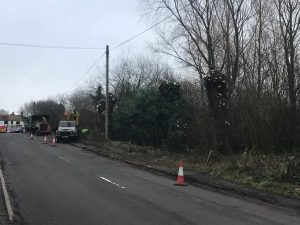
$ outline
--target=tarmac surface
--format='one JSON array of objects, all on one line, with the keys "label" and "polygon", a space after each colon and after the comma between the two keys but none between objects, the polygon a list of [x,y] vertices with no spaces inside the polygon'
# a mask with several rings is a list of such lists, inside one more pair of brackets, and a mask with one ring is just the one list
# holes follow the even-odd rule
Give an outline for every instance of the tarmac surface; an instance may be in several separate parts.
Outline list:
[{"label": "tarmac surface", "polygon": [[15,223],[21,224],[38,225],[56,224],[65,225],[99,224],[110,225],[152,225],[201,224],[205,225],[222,224],[228,225],[237,224],[243,225],[256,224],[266,225],[271,224],[300,224],[300,214],[294,211],[261,203],[253,202],[190,185],[185,187],[174,186],[174,180],[133,167],[123,162],[107,158],[84,151],[80,148],[66,144],[59,144],[52,146],[43,143],[43,137],[35,137],[31,142],[26,134],[0,134],[0,150],[5,178],[8,185],[15,215]]}]

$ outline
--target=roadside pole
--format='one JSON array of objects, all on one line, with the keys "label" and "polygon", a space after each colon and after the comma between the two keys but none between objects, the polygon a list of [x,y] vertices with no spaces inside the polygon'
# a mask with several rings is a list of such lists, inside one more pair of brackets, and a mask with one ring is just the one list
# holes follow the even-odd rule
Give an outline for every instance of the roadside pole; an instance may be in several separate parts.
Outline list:
[{"label": "roadside pole", "polygon": [[108,116],[109,102],[109,45],[107,45],[106,48],[106,97],[105,114],[105,140],[108,141],[108,127],[109,120]]}]

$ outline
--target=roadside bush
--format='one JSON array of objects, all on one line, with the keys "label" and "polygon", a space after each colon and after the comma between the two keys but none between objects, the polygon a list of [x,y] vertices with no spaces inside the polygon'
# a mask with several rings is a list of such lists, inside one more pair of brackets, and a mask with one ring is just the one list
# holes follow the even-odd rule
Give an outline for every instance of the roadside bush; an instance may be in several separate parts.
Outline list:
[{"label": "roadside bush", "polygon": [[136,143],[142,145],[152,145],[156,146],[160,144],[159,142],[161,138],[159,136],[161,132],[158,128],[157,121],[159,107],[158,100],[158,94],[157,90],[153,89],[146,89],[140,91],[134,96],[130,99],[123,99],[118,102],[115,112],[114,111],[112,120],[113,126],[113,134],[116,139],[124,140],[128,140]]},{"label": "roadside bush", "polygon": [[186,137],[185,133],[181,130],[172,130],[169,132],[168,143],[168,148],[170,151],[177,152],[181,152],[185,150],[186,150]]},{"label": "roadside bush", "polygon": [[182,112],[185,106],[181,97],[181,93],[180,86],[177,82],[163,81],[159,87],[160,88],[147,88],[139,90],[136,94],[129,99],[121,99],[117,102],[116,109],[113,114],[112,122],[113,124],[113,135],[115,139],[131,141],[140,145],[150,145],[156,147],[162,146],[162,144],[167,144],[170,150],[178,151],[184,149],[186,141],[185,127],[185,123],[182,117]]}]

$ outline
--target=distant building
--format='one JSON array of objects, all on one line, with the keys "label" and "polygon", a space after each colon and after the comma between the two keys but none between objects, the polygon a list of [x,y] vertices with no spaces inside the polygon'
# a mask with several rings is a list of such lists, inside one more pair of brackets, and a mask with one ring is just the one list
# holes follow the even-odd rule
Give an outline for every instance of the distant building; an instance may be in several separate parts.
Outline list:
[{"label": "distant building", "polygon": [[23,128],[24,126],[24,121],[21,115],[16,115],[13,113],[10,115],[0,115],[0,124],[5,124],[6,126],[21,125]]}]

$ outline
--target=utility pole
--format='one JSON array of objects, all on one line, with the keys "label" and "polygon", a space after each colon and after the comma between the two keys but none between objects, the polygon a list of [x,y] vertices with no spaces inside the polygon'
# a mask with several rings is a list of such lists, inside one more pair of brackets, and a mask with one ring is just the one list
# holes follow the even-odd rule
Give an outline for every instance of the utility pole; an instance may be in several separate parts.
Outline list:
[{"label": "utility pole", "polygon": [[36,106],[36,102],[34,100],[33,107],[33,113],[35,116]]},{"label": "utility pole", "polygon": [[106,48],[106,94],[105,111],[105,140],[108,141],[108,127],[109,120],[108,116],[109,112],[109,45],[107,45]]}]

